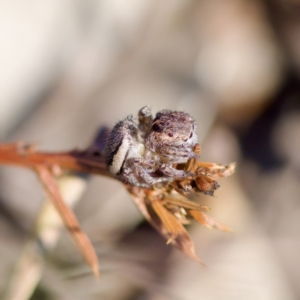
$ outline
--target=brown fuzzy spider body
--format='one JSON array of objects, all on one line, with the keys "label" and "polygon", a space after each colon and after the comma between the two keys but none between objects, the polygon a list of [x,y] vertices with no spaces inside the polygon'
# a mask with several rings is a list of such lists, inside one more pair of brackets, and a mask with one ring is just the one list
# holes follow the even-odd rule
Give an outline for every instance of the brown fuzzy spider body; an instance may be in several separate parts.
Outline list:
[{"label": "brown fuzzy spider body", "polygon": [[166,182],[170,182],[175,179],[187,177],[188,173],[182,170],[178,170],[173,167],[173,163],[185,163],[189,158],[198,157],[192,150],[197,142],[197,137],[195,131],[195,122],[188,113],[166,110],[158,112],[154,120],[148,107],[144,107],[139,111],[138,120],[130,116],[117,124],[113,129],[109,136],[105,152],[106,162],[111,173],[124,182],[134,185],[144,187],[149,187],[157,183]]}]

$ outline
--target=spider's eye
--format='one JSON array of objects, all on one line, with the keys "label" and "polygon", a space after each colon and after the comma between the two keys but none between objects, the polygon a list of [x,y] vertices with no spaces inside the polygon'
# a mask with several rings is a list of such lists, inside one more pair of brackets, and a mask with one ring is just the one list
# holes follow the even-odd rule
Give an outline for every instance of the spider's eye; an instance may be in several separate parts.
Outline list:
[{"label": "spider's eye", "polygon": [[168,135],[169,137],[173,137],[173,133],[169,133]]},{"label": "spider's eye", "polygon": [[192,132],[189,137],[190,138],[192,138],[193,134],[193,132]]},{"label": "spider's eye", "polygon": [[161,132],[162,130],[162,129],[158,124],[154,124],[152,127],[153,131],[157,132]]}]

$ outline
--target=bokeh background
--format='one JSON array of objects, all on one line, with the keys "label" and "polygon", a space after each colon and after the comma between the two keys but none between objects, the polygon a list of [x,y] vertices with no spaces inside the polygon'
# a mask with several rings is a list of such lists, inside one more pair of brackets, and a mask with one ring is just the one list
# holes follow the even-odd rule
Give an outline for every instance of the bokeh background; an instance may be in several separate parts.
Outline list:
[{"label": "bokeh background", "polygon": [[[38,144],[40,149],[54,151],[87,147],[102,124],[111,126],[129,114],[135,114],[144,105],[150,106],[154,114],[161,109],[183,110],[192,114],[198,125],[197,131],[202,148],[202,160],[226,164],[233,161],[238,161],[237,174],[220,181],[221,187],[213,197],[203,196],[199,200],[213,208],[210,214],[234,230],[231,234],[206,229],[196,223],[188,227],[195,244],[197,253],[207,266],[203,268],[166,244],[161,236],[145,222],[121,184],[115,180],[94,176],[89,178],[85,193],[74,209],[84,230],[92,240],[100,259],[101,281],[97,282],[83,261],[67,231],[63,229],[57,244],[51,251],[41,253],[43,268],[40,280],[30,299],[112,299],[121,300],[272,299],[300,299],[300,102],[300,2],[296,0],[155,0],[19,1],[0,1],[0,142],[24,141]],[[45,197],[37,179],[31,171],[10,167],[0,167],[0,295],[4,295],[30,232],[38,216]]]}]

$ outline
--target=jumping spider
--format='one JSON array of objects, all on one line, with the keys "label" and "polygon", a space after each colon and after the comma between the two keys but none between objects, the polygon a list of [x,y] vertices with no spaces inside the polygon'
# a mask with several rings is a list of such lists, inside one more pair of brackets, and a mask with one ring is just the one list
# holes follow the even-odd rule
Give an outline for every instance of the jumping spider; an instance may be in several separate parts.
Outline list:
[{"label": "jumping spider", "polygon": [[185,163],[190,158],[199,157],[192,151],[197,141],[197,136],[195,132],[195,122],[189,114],[178,111],[163,110],[157,113],[155,118],[153,119],[150,109],[146,106],[141,109],[138,114],[138,120],[130,116],[117,123],[109,135],[105,151],[105,156],[109,171],[123,182],[142,187],[149,187],[157,183],[168,182],[178,179],[184,179],[189,175],[185,171],[174,168],[174,164],[181,163]]}]

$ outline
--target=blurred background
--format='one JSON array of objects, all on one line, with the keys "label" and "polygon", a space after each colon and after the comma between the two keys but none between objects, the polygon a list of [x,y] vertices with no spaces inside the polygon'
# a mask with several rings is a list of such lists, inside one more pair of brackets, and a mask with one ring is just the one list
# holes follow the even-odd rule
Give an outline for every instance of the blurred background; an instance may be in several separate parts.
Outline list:
[{"label": "blurred background", "polygon": [[[296,0],[171,0],[35,1],[25,1],[0,1],[0,138],[2,143],[21,141],[38,144],[41,150],[57,151],[88,147],[101,125],[113,126],[116,122],[148,105],[154,114],[161,109],[184,110],[196,118],[199,141],[202,146],[202,160],[225,164],[237,160],[238,166],[236,174],[219,182],[221,186],[213,197],[201,196],[200,202],[212,207],[211,215],[234,230],[231,234],[206,229],[197,224],[189,225],[189,231],[195,243],[197,254],[208,267],[202,267],[165,243],[164,239],[146,223],[119,182],[98,176],[91,176],[81,199],[74,209],[84,230],[96,248],[100,263],[101,279],[98,283],[83,261],[67,231],[63,229],[55,247],[50,251],[37,250],[41,258],[41,267],[34,291],[5,299],[52,299],[174,300],[217,299],[300,299],[300,256],[300,155],[300,2]],[[12,277],[45,199],[41,186],[32,172],[12,167],[0,167],[0,296],[4,294],[13,281]],[[24,281],[31,274],[28,268]]]}]

